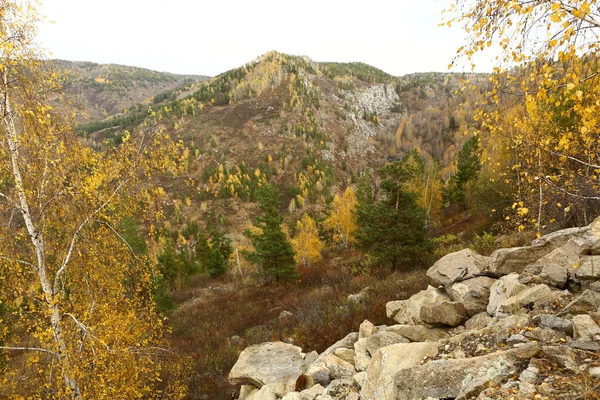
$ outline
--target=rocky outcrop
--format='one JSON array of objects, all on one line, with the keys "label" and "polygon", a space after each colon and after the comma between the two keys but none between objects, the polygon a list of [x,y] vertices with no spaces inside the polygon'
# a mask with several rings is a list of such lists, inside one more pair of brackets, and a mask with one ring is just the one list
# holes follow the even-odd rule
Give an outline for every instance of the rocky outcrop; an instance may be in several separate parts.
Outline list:
[{"label": "rocky outcrop", "polygon": [[[600,221],[587,227],[568,229],[543,236],[525,247],[496,250],[489,259],[466,249],[440,259],[427,273],[440,288],[429,287],[405,300],[390,301],[386,306],[386,315],[399,324],[376,326],[366,319],[358,329],[319,354],[304,355],[299,348],[281,343],[257,345],[243,351],[230,376],[230,382],[244,385],[240,392],[240,400],[281,398],[307,400],[412,400],[514,398],[554,398],[561,387],[560,378],[551,374],[564,370],[598,380],[600,369],[591,361],[590,354],[600,351],[600,275],[596,269],[600,253]],[[548,362],[558,368],[547,368]],[[551,387],[556,381],[558,390]]]}]

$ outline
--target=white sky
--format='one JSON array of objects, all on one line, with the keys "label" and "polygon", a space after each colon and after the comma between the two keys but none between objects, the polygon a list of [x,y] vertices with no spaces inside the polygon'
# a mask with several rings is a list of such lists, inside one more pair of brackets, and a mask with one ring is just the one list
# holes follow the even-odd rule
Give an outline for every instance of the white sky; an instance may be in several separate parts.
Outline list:
[{"label": "white sky", "polygon": [[[297,55],[306,55],[315,61],[364,62],[397,76],[413,72],[446,71],[457,48],[463,44],[463,32],[458,28],[439,27],[442,9],[446,7],[448,0],[372,0],[368,1],[308,0],[292,1],[286,0],[105,0],[101,1],[79,0],[44,0],[42,11],[54,24],[45,23],[40,27],[39,38],[52,57],[70,60],[123,64],[176,73],[214,75],[242,65],[271,50]],[[492,63],[489,56],[478,59],[476,71],[490,72]],[[459,66],[454,72],[464,70]]]}]

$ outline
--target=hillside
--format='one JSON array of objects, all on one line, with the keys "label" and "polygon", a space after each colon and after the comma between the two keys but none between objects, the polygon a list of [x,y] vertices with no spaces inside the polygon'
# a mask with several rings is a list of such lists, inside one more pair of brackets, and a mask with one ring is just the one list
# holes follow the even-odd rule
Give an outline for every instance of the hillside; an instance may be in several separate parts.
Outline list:
[{"label": "hillside", "polygon": [[99,64],[91,62],[83,62],[60,60],[52,60],[53,67],[60,73],[64,74],[64,89],[74,97],[74,102],[77,109],[77,122],[81,123],[103,119],[109,116],[121,113],[133,106],[137,106],[140,103],[153,104],[156,96],[163,96],[167,98],[171,91],[184,87],[193,83],[205,80],[209,77],[198,75],[182,75],[153,71],[148,69],[112,64]]}]

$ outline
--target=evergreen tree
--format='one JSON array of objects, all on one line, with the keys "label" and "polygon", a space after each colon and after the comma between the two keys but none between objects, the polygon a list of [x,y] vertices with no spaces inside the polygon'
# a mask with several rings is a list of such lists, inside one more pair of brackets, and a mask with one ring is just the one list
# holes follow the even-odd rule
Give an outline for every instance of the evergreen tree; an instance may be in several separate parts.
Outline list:
[{"label": "evergreen tree", "polygon": [[404,183],[411,177],[411,173],[403,162],[397,162],[378,170],[381,178],[379,201],[376,199],[371,188],[359,187],[358,197],[359,201],[356,212],[358,227],[356,237],[358,241],[357,247],[375,257],[380,264],[387,264],[396,269],[402,266],[412,266],[422,264],[431,247],[431,242],[427,236],[425,210],[419,207],[416,202],[416,195],[408,192],[403,188]]},{"label": "evergreen tree", "polygon": [[443,198],[447,202],[461,205],[464,209],[466,206],[467,184],[476,180],[481,169],[481,163],[479,153],[480,146],[478,136],[473,136],[463,145],[461,150],[457,156],[457,173],[451,177],[449,185]]},{"label": "evergreen tree", "polygon": [[211,250],[208,258],[206,261],[207,271],[211,277],[215,277],[221,275],[225,273],[227,269],[226,263],[222,253],[218,247],[214,246]]},{"label": "evergreen tree", "polygon": [[245,230],[244,235],[250,239],[255,251],[243,251],[244,256],[251,262],[259,266],[265,280],[278,282],[296,279],[298,275],[294,258],[295,254],[293,249],[281,227],[283,221],[278,209],[279,203],[279,193],[276,187],[270,183],[258,189],[256,194],[259,206],[262,214],[256,218],[254,225],[259,230]]}]

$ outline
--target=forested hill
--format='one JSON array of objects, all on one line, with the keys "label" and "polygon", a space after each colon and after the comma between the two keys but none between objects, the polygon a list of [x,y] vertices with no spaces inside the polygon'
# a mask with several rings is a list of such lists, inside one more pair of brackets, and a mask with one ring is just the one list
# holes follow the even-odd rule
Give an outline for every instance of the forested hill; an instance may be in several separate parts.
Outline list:
[{"label": "forested hill", "polygon": [[182,90],[188,85],[208,79],[205,75],[180,75],[155,71],[143,68],[111,64],[101,64],[90,62],[84,62],[60,60],[52,60],[52,67],[64,76],[64,88],[75,97],[74,104],[79,112],[77,114],[77,121],[81,123],[103,119],[109,116],[125,112],[128,109],[141,103],[148,105],[163,101],[170,96],[175,96],[175,89]]}]

